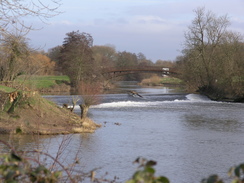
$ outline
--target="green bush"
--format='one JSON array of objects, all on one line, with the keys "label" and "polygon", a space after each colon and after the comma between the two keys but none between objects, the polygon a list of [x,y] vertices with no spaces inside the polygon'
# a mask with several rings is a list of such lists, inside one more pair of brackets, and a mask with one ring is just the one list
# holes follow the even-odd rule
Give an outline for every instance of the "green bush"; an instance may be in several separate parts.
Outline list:
[{"label": "green bush", "polygon": [[132,179],[129,180],[125,183],[169,183],[169,179],[163,176],[156,177],[154,174],[155,174],[155,169],[152,167],[156,165],[156,162],[152,160],[148,161],[146,159],[142,158],[137,158],[134,162],[139,164],[138,170],[133,174]]},{"label": "green bush", "polygon": [[10,154],[1,155],[0,158],[1,165],[0,166],[0,180],[4,180],[4,182],[9,183],[27,182],[44,183],[57,183],[60,176],[61,178],[62,172],[58,171],[54,171],[54,172],[51,171],[43,165],[39,164],[37,166],[33,166],[33,163],[30,163],[27,158],[24,158],[12,151]]}]

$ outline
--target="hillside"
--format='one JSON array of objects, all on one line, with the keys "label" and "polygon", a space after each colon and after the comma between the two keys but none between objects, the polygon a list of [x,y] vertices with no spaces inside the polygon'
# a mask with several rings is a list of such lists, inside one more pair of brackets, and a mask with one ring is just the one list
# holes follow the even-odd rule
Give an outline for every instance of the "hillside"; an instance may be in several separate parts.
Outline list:
[{"label": "hillside", "polygon": [[1,105],[0,112],[0,133],[10,133],[33,134],[57,134],[80,133],[90,133],[94,132],[99,125],[95,124],[93,121],[88,118],[83,120],[77,115],[73,113],[66,109],[58,107],[53,103],[43,98],[36,92],[28,91],[24,91],[12,92],[8,93],[0,90],[0,101]]}]

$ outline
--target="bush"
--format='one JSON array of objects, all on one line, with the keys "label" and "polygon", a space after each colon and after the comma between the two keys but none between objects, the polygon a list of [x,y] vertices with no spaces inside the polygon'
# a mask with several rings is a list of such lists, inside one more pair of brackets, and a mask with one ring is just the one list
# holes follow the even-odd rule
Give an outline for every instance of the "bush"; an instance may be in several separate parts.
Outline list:
[{"label": "bush", "polygon": [[155,174],[155,169],[152,167],[157,164],[156,163],[156,162],[152,160],[148,161],[146,159],[142,158],[138,158],[134,161],[139,164],[138,171],[136,171],[132,177],[133,178],[129,180],[125,183],[169,183],[169,179],[163,176],[156,177],[154,174]]},{"label": "bush", "polygon": [[[0,178],[1,182],[13,183],[24,182],[48,183],[54,183],[59,181],[57,180],[61,177],[62,173],[61,171],[52,171],[40,163],[37,159],[33,159],[26,157],[25,158],[24,152],[16,152],[14,149],[4,142],[0,141],[1,142],[8,146],[11,150],[10,154],[6,154],[0,155]],[[39,153],[41,152],[33,151],[33,153]]]}]

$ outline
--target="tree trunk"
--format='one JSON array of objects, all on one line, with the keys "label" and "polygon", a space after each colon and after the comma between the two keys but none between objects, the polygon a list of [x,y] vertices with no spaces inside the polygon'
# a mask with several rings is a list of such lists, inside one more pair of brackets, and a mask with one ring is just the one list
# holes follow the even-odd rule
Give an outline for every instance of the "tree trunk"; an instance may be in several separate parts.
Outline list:
[{"label": "tree trunk", "polygon": [[82,105],[79,105],[81,109],[81,119],[85,119],[87,116],[88,110],[89,108],[90,107],[84,104],[80,104]]}]

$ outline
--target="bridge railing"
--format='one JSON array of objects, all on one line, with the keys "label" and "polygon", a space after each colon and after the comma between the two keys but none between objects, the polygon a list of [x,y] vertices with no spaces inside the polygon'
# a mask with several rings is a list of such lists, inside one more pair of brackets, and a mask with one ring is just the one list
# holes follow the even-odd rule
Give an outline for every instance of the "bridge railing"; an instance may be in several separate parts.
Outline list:
[{"label": "bridge railing", "polygon": [[104,68],[102,72],[105,74],[106,73],[112,73],[116,74],[114,73],[131,72],[154,72],[168,74],[175,74],[178,72],[175,69],[167,67],[151,66],[142,66],[144,67],[139,66],[137,67],[128,67],[112,68]]}]

